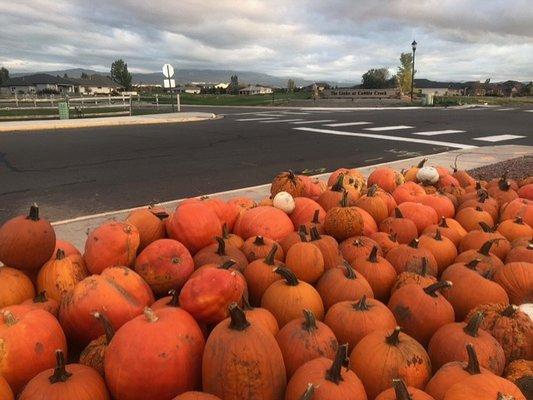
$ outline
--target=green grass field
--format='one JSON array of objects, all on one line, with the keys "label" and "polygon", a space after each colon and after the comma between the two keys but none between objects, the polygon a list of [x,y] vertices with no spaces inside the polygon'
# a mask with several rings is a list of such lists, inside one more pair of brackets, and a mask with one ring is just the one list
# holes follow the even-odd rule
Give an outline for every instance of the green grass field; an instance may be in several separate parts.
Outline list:
[{"label": "green grass field", "polygon": [[[180,94],[180,100],[182,105],[209,105],[232,106],[242,106],[269,105],[273,104],[277,105],[282,104],[292,99],[306,99],[310,98],[310,92],[295,92],[293,93],[275,93],[273,98],[272,94],[266,95],[228,95],[202,94],[198,95],[185,93]],[[165,94],[158,95],[160,104],[170,104],[171,101],[176,101],[176,97]],[[145,96],[141,95],[141,101],[155,103],[155,95]]]},{"label": "green grass field", "polygon": [[505,97],[479,96],[435,96],[434,99],[434,105],[440,106],[443,105],[451,105],[474,104],[484,104],[486,103],[490,105],[510,105],[533,104],[533,97],[530,96],[526,97]]}]

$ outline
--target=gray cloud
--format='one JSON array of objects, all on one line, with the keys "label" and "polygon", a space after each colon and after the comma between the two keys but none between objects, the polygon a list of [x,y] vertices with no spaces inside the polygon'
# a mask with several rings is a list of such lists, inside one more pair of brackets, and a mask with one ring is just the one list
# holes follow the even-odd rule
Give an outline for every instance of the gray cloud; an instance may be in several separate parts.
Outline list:
[{"label": "gray cloud", "polygon": [[530,0],[377,0],[371,1],[351,0],[107,0],[0,0],[0,63],[13,71],[25,71],[80,67],[108,70],[112,60],[123,57],[133,71],[157,71],[163,62],[171,61],[177,68],[202,68],[251,70],[301,78],[357,81],[367,69],[375,67],[397,68],[399,53],[409,51],[413,36],[418,42],[417,69],[421,78],[462,80],[491,78],[495,80],[517,79],[533,80],[533,10]]}]

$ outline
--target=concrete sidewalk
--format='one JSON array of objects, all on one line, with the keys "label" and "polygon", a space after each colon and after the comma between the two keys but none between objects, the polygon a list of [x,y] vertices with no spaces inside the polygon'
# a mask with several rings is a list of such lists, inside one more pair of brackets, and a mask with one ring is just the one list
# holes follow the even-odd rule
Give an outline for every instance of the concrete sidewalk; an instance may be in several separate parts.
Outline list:
[{"label": "concrete sidewalk", "polygon": [[175,123],[200,121],[218,118],[215,113],[196,112],[181,112],[179,113],[173,113],[155,114],[131,116],[113,117],[105,117],[78,119],[60,120],[44,120],[0,122],[0,132],[14,132],[77,128],[117,126],[124,125],[139,125],[154,124]]},{"label": "concrete sidewalk", "polygon": [[[527,155],[533,154],[533,146],[504,145],[502,146],[492,146],[455,150],[426,156],[429,160],[428,165],[441,165],[447,167],[452,166],[458,155],[458,168],[467,170]],[[70,241],[82,252],[88,232],[107,220],[124,220],[132,209],[121,210],[80,217],[74,219],[54,222],[53,224],[58,238]],[[270,195],[270,183],[262,185],[210,194],[209,197],[218,197],[224,200],[238,196],[245,196],[258,200]],[[408,168],[420,161],[424,156],[358,168],[366,177],[375,169],[380,166],[386,165],[399,171],[404,168]],[[158,204],[171,213],[182,199],[178,199]],[[327,179],[331,173],[316,175],[319,179]]]}]

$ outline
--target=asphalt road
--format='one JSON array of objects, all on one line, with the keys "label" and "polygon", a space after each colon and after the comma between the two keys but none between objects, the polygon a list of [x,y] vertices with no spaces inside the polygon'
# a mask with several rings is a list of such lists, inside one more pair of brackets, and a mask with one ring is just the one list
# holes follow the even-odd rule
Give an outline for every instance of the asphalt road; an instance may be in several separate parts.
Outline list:
[{"label": "asphalt road", "polygon": [[[533,110],[525,108],[453,109],[396,109],[341,111],[295,110],[252,108],[184,107],[190,110],[215,112],[224,115],[224,119],[191,123],[116,127],[0,134],[0,222],[25,211],[32,202],[37,202],[48,219],[57,220],[243,187],[269,182],[277,172],[289,169],[297,170],[325,168],[329,171],[341,167],[362,166],[451,150],[467,146],[482,146],[498,144],[514,144],[533,145]],[[348,123],[352,125],[327,126]]]}]

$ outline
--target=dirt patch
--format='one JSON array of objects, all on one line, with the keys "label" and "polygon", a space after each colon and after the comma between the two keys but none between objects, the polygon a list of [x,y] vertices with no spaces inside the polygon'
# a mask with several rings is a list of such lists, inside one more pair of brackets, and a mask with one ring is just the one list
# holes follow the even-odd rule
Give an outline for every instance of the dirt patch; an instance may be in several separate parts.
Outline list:
[{"label": "dirt patch", "polygon": [[483,180],[488,180],[500,177],[506,172],[508,172],[507,177],[513,179],[521,179],[533,175],[533,156],[524,156],[493,164],[469,170],[468,172],[476,179]]}]

